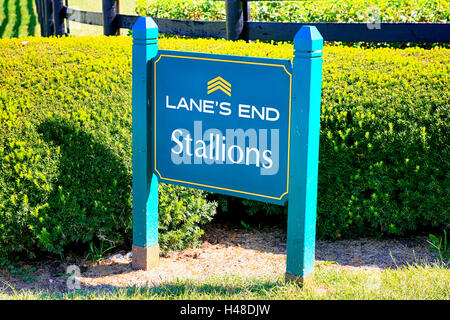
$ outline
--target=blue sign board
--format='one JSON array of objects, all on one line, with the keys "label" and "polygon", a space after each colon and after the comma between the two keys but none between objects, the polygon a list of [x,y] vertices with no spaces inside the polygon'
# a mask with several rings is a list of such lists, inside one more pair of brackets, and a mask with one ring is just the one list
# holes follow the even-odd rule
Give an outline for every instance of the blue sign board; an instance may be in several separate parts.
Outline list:
[{"label": "blue sign board", "polygon": [[153,165],[159,181],[267,202],[283,204],[288,196],[290,123],[292,79],[292,68],[290,60],[283,60],[159,50],[158,55],[152,60],[153,90]]}]

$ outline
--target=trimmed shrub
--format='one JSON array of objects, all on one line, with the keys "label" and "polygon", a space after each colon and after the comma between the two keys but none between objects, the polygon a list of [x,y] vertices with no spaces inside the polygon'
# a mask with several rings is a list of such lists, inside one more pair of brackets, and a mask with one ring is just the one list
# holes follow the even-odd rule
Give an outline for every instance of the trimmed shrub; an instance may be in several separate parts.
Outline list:
[{"label": "trimmed shrub", "polygon": [[[336,1],[266,1],[250,2],[251,21],[282,22],[409,22],[448,22],[450,11],[448,0],[397,0],[393,1],[385,0],[340,0]],[[225,5],[223,1],[205,0],[173,0],[169,1],[157,0],[138,0],[135,11],[139,15],[165,18],[199,20],[225,20]]]},{"label": "trimmed shrub", "polygon": [[[130,39],[110,39],[102,38],[25,39],[15,40],[1,40],[0,49],[0,256],[15,252],[25,252],[32,255],[38,250],[61,254],[68,244],[82,244],[101,241],[111,244],[119,245],[130,242],[132,225],[131,148],[131,45]],[[178,187],[161,185],[160,192],[160,245],[163,250],[177,249],[197,244],[202,233],[200,226],[211,219],[215,213],[216,203],[207,201],[205,192]]]},{"label": "trimmed shrub", "polygon": [[[324,1],[267,1],[249,2],[250,8],[250,20],[261,22],[296,22],[300,23],[315,22],[367,23],[371,24],[381,22],[438,22],[445,23],[449,21],[450,9],[449,2],[445,0],[435,0],[431,1],[425,0],[350,0]],[[173,0],[169,1],[157,0],[141,0],[136,3],[136,13],[141,16],[146,16],[186,20],[226,20],[225,4],[223,1],[207,0]],[[443,44],[425,43],[385,42],[328,42],[329,44],[371,48],[386,47],[398,48],[417,47],[429,48]],[[445,48],[449,48],[449,44],[444,44]]]},{"label": "trimmed shrub", "polygon": [[[76,38],[35,38],[0,40],[0,255],[22,251],[32,254],[36,249],[59,253],[69,244],[89,242],[95,240],[123,243],[131,238],[131,39],[120,37],[80,37]],[[449,122],[449,50],[440,48],[425,50],[419,48],[399,49],[363,49],[333,46],[324,48],[324,60],[318,198],[318,237],[323,238],[352,237],[378,235],[402,235],[429,227],[445,228],[450,223],[449,206],[450,175],[448,130]],[[200,225],[213,217],[215,204],[206,201],[204,192],[166,185],[162,185],[160,195],[160,243],[163,248],[182,248],[198,241],[201,231]],[[166,49],[291,59],[292,44],[229,42],[222,40],[185,40],[160,38],[160,49]],[[284,207],[270,206],[269,211],[282,214]],[[253,213],[260,210],[253,202],[243,201],[251,204]]]},{"label": "trimmed shrub", "polygon": [[217,203],[213,202],[209,202],[205,200],[205,192],[200,190],[182,187],[166,184],[161,184],[160,189],[159,206],[159,246],[165,250],[177,250],[184,249],[190,246],[196,246],[201,244],[200,239],[201,235],[203,235],[203,231],[200,226],[205,223],[211,220],[212,216],[215,212]]}]

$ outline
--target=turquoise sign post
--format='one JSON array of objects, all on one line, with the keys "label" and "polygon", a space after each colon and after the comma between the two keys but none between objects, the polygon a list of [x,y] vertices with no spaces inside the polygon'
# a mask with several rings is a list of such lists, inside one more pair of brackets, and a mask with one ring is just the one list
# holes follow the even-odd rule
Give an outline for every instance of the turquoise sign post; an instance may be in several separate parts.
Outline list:
[{"label": "turquoise sign post", "polygon": [[289,60],[158,50],[158,28],[151,18],[138,18],[133,30],[133,268],[148,270],[159,262],[158,233],[158,181],[282,205],[288,200],[288,230],[286,279],[303,282],[313,274],[314,262],[321,88],[323,39],[315,27],[303,26],[294,39],[294,64]]}]

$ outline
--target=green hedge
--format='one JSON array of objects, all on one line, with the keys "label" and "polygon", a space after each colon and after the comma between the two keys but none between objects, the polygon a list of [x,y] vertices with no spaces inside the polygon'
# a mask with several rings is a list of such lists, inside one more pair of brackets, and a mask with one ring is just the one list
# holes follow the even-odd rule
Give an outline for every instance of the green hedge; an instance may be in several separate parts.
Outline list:
[{"label": "green hedge", "polygon": [[[251,21],[272,22],[297,22],[301,23],[310,22],[364,22],[368,23],[385,22],[437,22],[448,23],[450,14],[450,6],[447,0],[346,0],[329,1],[325,0],[315,0],[313,1],[268,1],[250,2]],[[207,0],[139,0],[136,4],[136,13],[141,16],[146,16],[177,19],[200,20],[226,20],[225,5],[223,1]],[[330,44],[372,48],[385,47],[401,48],[410,47],[432,48],[438,44],[426,43],[382,42],[329,42]],[[444,46],[449,49],[448,44]]]},{"label": "green hedge", "polygon": [[[131,162],[131,40],[102,38],[27,39],[0,40],[0,256],[15,252],[25,252],[32,255],[39,250],[60,254],[67,245],[104,242],[108,244],[119,245],[130,243],[132,223]],[[202,233],[200,226],[215,214],[216,203],[207,201],[205,192],[178,187],[162,185],[160,189],[160,245],[163,250],[178,249],[197,243]]]},{"label": "green hedge", "polygon": [[[107,241],[117,244],[129,242],[131,232],[131,38],[81,37],[77,38],[36,38],[0,40],[0,255],[21,251],[31,254],[38,249],[59,254],[68,244]],[[449,149],[449,49],[360,49],[344,47],[325,47],[324,59],[319,176],[318,217],[318,237],[323,238],[350,237],[393,234],[401,235],[431,227],[445,228],[450,222],[449,207],[450,174]],[[163,248],[181,248],[197,241],[201,231],[200,224],[212,218],[216,204],[206,201],[204,192],[162,185],[160,201],[160,240]],[[160,39],[160,49],[168,49],[279,58],[292,58],[291,44],[246,43],[241,41]],[[283,207],[270,206],[270,212],[281,212]],[[260,208],[250,201],[253,212]]]},{"label": "green hedge", "polygon": [[[448,1],[444,0],[342,0],[333,1],[320,0],[316,1],[272,1],[250,2],[251,21],[280,22],[365,22],[369,21],[392,22],[449,22],[450,9]],[[138,0],[136,7],[136,14],[146,16],[179,19],[204,20],[225,20],[225,5],[223,1],[205,0]]]}]

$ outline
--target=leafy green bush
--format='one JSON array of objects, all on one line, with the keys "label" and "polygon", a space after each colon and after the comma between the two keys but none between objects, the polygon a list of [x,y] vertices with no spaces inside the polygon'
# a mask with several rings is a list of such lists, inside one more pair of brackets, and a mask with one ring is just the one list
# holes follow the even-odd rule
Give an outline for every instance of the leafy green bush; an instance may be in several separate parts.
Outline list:
[{"label": "leafy green bush", "polygon": [[[1,40],[0,46],[0,256],[13,252],[24,252],[33,255],[37,249],[60,254],[68,244],[85,244],[98,241],[118,245],[130,242],[132,224],[131,161],[131,42],[127,39],[87,38],[41,39],[28,38],[19,40]],[[204,192],[177,187],[169,187],[162,185],[160,193],[160,243],[163,250],[179,248],[197,243],[201,233],[200,225],[211,218],[215,212],[216,204],[206,200]]]},{"label": "leafy green bush", "polygon": [[[35,38],[0,40],[0,255],[21,251],[31,254],[37,249],[58,253],[67,245],[98,240],[119,244],[130,240],[131,234],[131,38],[79,37],[75,38]],[[440,48],[425,50],[418,48],[404,49],[363,49],[325,46],[324,57],[318,200],[318,237],[323,238],[350,237],[391,234],[401,235],[432,226],[443,229],[450,223],[448,214],[450,182],[449,143],[449,50]],[[160,243],[163,248],[181,248],[197,241],[201,231],[199,225],[212,217],[216,205],[206,201],[204,192],[162,185],[160,195]],[[292,59],[292,44],[245,43],[241,41],[160,39],[159,48],[177,50]],[[283,207],[270,206],[271,212],[283,212]],[[255,213],[260,207],[251,207]]]},{"label": "leafy green bush", "polygon": [[225,20],[226,17],[225,12],[225,7],[224,2],[208,0],[204,1],[178,1],[180,0],[170,1],[138,0],[136,4],[136,13],[141,16],[150,16],[154,17],[178,19],[197,20]]},{"label": "leafy green bush", "polygon": [[[296,22],[300,23],[311,22],[346,22],[350,23],[363,22],[367,23],[390,22],[440,22],[445,23],[449,22],[450,9],[449,2],[445,0],[363,0],[343,0],[331,1],[322,0],[318,1],[266,1],[250,2],[250,20],[264,22]],[[141,16],[147,16],[165,18],[195,20],[226,20],[225,5],[223,1],[205,0],[173,0],[169,1],[157,0],[139,0],[136,4],[136,13]],[[384,42],[328,42],[329,44],[368,48],[388,47],[395,48],[417,47],[430,48],[440,44],[426,43]],[[448,44],[444,46],[449,49]]]},{"label": "leafy green bush", "polygon": [[159,211],[159,223],[160,227],[159,246],[165,250],[169,249],[176,250],[184,249],[192,245],[195,246],[200,244],[200,238],[204,231],[199,226],[211,220],[213,213],[215,213],[217,203],[205,201],[205,192],[200,190],[181,187],[165,184],[161,184],[159,202],[160,206]]},{"label": "leafy green bush", "polygon": [[[448,211],[450,206],[449,115],[449,49],[437,48],[429,50],[410,48],[402,50],[389,48],[365,49],[334,46],[325,46],[324,59],[318,197],[318,214],[317,233],[319,238],[331,238],[392,235],[400,236],[433,227],[440,229],[447,228],[450,222]],[[259,42],[249,44],[242,41],[161,39],[161,47],[165,49],[292,59],[292,44],[273,45]],[[250,213],[286,214],[286,208],[243,200]]]},{"label": "leafy green bush", "polygon": [[[347,0],[329,1],[324,0],[320,1],[272,1],[250,2],[251,21],[280,22],[366,22],[370,21],[391,22],[448,22],[450,13],[448,0],[366,0],[362,1],[356,0]],[[166,18],[200,20],[225,20],[225,6],[223,1],[203,0],[173,0],[169,1],[157,0],[138,0],[136,10],[137,15]]]}]

